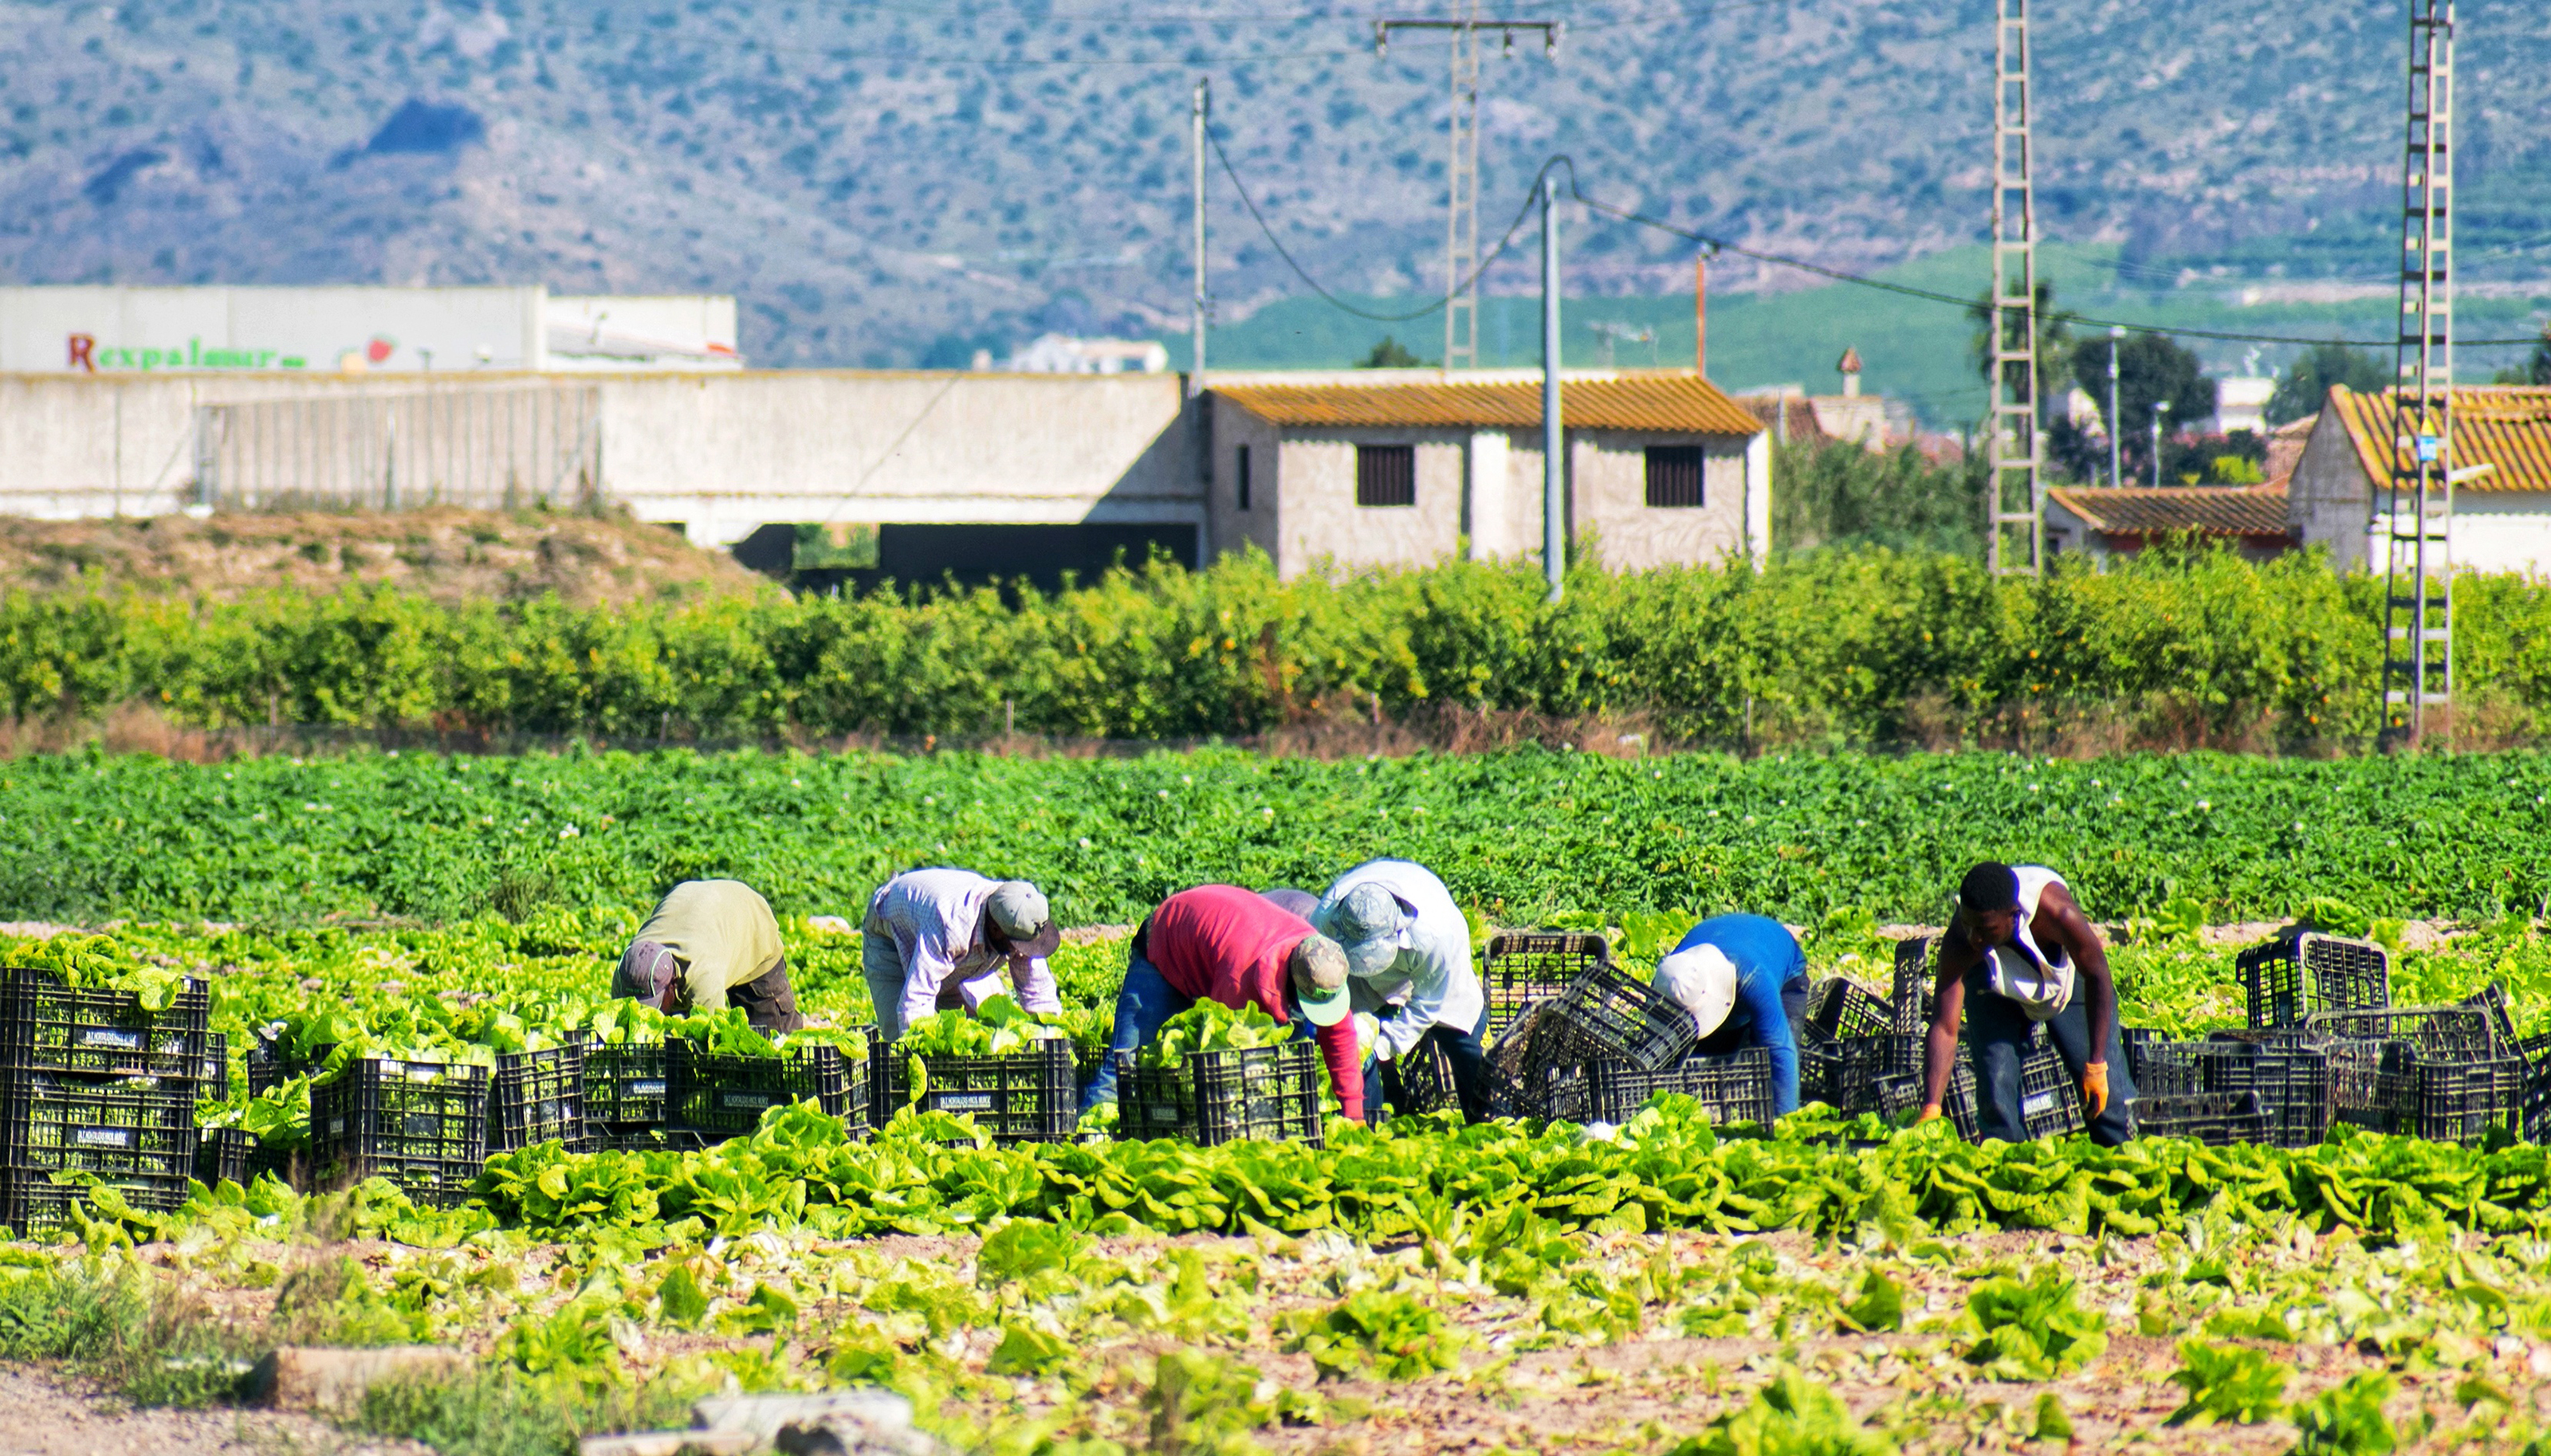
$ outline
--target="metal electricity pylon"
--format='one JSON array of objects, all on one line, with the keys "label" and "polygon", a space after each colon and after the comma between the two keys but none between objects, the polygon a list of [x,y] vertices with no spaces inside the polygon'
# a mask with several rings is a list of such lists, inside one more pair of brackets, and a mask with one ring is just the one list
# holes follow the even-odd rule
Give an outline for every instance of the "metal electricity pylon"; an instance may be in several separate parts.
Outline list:
[{"label": "metal electricity pylon", "polygon": [[1475,367],[1478,361],[1478,108],[1480,72],[1479,45],[1481,31],[1501,33],[1503,53],[1511,55],[1516,32],[1540,32],[1547,56],[1556,57],[1563,22],[1479,19],[1478,0],[1456,0],[1456,18],[1444,20],[1381,20],[1374,21],[1377,54],[1385,54],[1391,31],[1443,31],[1452,36],[1449,193],[1446,253],[1445,369]]}]

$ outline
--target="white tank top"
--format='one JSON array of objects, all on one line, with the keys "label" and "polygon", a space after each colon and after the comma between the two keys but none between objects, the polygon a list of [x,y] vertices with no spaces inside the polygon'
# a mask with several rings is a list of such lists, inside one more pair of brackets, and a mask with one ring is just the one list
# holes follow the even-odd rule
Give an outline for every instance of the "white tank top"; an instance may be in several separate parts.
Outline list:
[{"label": "white tank top", "polygon": [[2035,941],[2032,926],[2045,888],[2065,883],[2057,873],[2043,866],[2016,866],[2020,913],[2012,943],[1992,949],[1987,967],[1987,988],[2016,1003],[2028,1019],[2043,1023],[2068,1008],[2075,990],[2075,965],[2061,949],[2050,955]]}]

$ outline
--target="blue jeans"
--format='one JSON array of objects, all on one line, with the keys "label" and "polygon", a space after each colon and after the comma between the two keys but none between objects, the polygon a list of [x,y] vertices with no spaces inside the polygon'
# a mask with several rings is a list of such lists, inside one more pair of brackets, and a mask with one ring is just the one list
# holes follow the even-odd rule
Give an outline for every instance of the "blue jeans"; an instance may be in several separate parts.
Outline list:
[{"label": "blue jeans", "polygon": [[[1976,1057],[1979,1130],[1982,1136],[2012,1142],[2029,1141],[2021,1096],[2022,1068],[2032,1023],[2013,1002],[1983,987],[1981,974],[1966,978],[1966,1038]],[[2089,1132],[2099,1146],[2117,1146],[2136,1135],[2128,1104],[2139,1095],[2122,1049],[2117,1023],[2113,1019],[2105,1054],[2109,1080],[2109,1100],[2102,1114],[2089,1120]],[[2073,1085],[2060,1090],[2059,1095],[2079,1098],[2079,1082],[2090,1051],[2088,1015],[2084,995],[2078,994],[2066,1009],[2044,1024]]]},{"label": "blue jeans", "polygon": [[1157,1037],[1166,1020],[1193,1006],[1193,1000],[1171,987],[1147,958],[1139,952],[1132,952],[1117,1002],[1109,1046],[1094,1077],[1081,1093],[1078,1109],[1084,1114],[1101,1103],[1116,1101],[1119,1054],[1130,1053]]},{"label": "blue jeans", "polygon": [[[1432,1026],[1404,1055],[1411,1058],[1424,1054],[1430,1042],[1443,1050],[1452,1071],[1456,1094],[1467,1122],[1484,1121],[1488,1115],[1488,1092],[1483,1041],[1489,1017],[1484,1004],[1477,1025],[1467,1032],[1441,1023]],[[1396,1108],[1398,1097],[1396,1062],[1384,1063],[1377,1057],[1366,1061],[1364,1099],[1369,1120],[1387,1100]]]}]

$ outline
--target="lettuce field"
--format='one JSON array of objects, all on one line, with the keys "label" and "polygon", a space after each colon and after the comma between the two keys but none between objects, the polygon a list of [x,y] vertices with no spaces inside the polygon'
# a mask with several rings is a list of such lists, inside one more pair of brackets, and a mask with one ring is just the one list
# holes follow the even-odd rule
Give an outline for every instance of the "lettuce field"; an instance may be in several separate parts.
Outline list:
[{"label": "lettuce field", "polygon": [[[884,1385],[945,1449],[993,1453],[1547,1451],[1685,1456],[2154,1448],[2237,1452],[2536,1451],[2551,1439],[2551,1147],[2431,1143],[2343,1129],[2312,1148],[1971,1144],[1812,1108],[1773,1127],[1713,1127],[1668,1097],[1616,1129],[1409,1117],[1368,1130],[1331,1120],[1324,1144],[1103,1141],[993,1148],[950,1117],[908,1117],[862,1141],[810,1106],[772,1110],[755,1134],[697,1152],[499,1152],[458,1207],[420,1208],[385,1183],[305,1196],[271,1180],[205,1187],[173,1214],[137,1211],[102,1190],[68,1228],[0,1247],[0,1357],[89,1378],[142,1404],[219,1405],[273,1346],[439,1344],[466,1363],[378,1385],[338,1416],[352,1441],[407,1436],[449,1453],[567,1452],[581,1433],[679,1426],[699,1395]],[[1093,1051],[1139,916],[1167,892],[1208,878],[1316,886],[1367,854],[1404,852],[1440,869],[1478,926],[1601,926],[1637,961],[1696,912],[1761,908],[1801,925],[1814,970],[1885,985],[1888,922],[1936,922],[1955,872],[1984,854],[2053,862],[2115,933],[2124,1020],[2182,1033],[2239,1022],[2232,943],[2202,926],[2299,914],[2396,943],[2395,998],[2436,1004],[2501,982],[2528,1033],[2551,1006],[2542,843],[2551,764],[2531,754],[2323,762],[2187,756],[2071,761],[1986,756],[1602,759],[1564,752],[1312,764],[1219,750],[1122,760],[779,755],[356,756],[198,765],[87,755],[0,762],[0,908],[104,934],[21,924],[0,930],[0,960],[209,979],[215,1030],[454,1054],[566,1038],[590,1027],[619,950],[666,881],[735,873],[778,906],[801,1006],[821,1023],[867,1019],[858,936],[816,917],[855,916],[883,873],[933,860],[1039,878],[1074,933],[1055,959],[1070,1032]],[[272,1128],[296,1086],[257,1100],[239,1065],[204,1118]]]},{"label": "lettuce field", "polygon": [[0,904],[16,917],[81,922],[120,917],[282,923],[332,920],[443,922],[491,910],[639,905],[681,878],[731,874],[762,887],[784,913],[857,916],[872,886],[900,868],[947,861],[1041,883],[1065,924],[1129,923],[1173,891],[1203,881],[1320,886],[1345,866],[1386,852],[1432,864],[1461,900],[1501,924],[1684,908],[1755,910],[1811,924],[1838,911],[1866,911],[1882,922],[1935,922],[1954,878],[1979,857],[2049,863],[2064,872],[2094,919],[2158,917],[2175,904],[2210,922],[2274,919],[2331,899],[2383,918],[2540,916],[2551,897],[2551,759],[2535,753],[2326,760],[2153,754],[2083,761],[1983,754],[1614,758],[1547,751],[1322,763],[1218,750],[1118,759],[668,752],[491,758],[378,753],[198,765],[144,757],[31,757],[0,762]]}]

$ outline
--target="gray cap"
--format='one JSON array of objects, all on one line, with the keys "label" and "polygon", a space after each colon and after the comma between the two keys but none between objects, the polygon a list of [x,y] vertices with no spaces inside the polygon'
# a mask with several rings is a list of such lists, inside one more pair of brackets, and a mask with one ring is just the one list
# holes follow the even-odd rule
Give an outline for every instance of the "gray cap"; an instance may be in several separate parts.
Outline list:
[{"label": "gray cap", "polygon": [[984,913],[987,922],[1011,942],[1013,954],[1037,957],[1050,956],[1059,944],[1060,930],[1052,922],[1048,900],[1031,882],[1007,881],[996,885],[985,902]]},{"label": "gray cap", "polygon": [[1367,883],[1354,886],[1345,895],[1325,905],[1315,921],[1316,927],[1342,945],[1351,975],[1369,978],[1387,968],[1397,956],[1399,937],[1407,920],[1396,898],[1380,884]]}]

